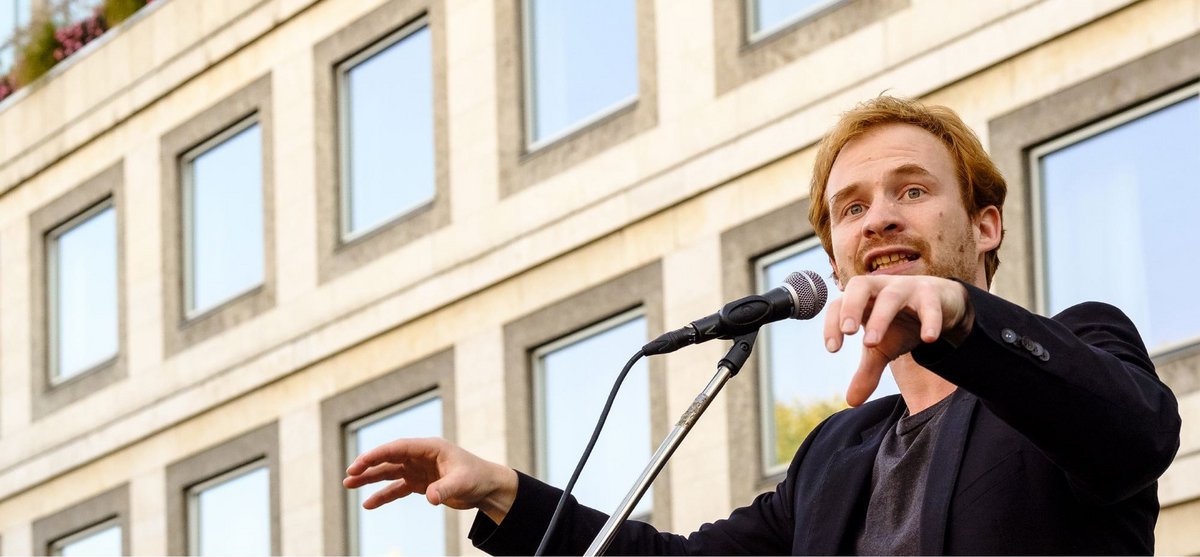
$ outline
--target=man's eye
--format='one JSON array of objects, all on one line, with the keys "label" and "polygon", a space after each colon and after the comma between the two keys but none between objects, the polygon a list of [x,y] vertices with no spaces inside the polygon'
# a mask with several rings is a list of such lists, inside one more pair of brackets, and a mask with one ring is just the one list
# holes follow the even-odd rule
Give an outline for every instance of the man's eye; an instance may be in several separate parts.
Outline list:
[{"label": "man's eye", "polygon": [[851,205],[846,208],[845,213],[852,216],[861,214],[864,210],[864,205],[855,203]]},{"label": "man's eye", "polygon": [[917,199],[923,195],[923,191],[917,188],[911,188],[904,193],[908,199]]}]

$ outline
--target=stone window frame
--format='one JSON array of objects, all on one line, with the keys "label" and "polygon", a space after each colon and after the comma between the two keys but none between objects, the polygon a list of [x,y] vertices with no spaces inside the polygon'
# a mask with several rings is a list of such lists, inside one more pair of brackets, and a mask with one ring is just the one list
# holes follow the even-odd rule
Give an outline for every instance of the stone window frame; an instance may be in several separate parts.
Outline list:
[{"label": "stone window frame", "polygon": [[[122,160],[103,170],[30,215],[31,323],[31,370],[32,374],[31,405],[33,419],[37,420],[121,380],[128,376],[128,320],[125,283],[126,268],[125,241],[124,172]],[[57,383],[50,378],[51,338],[49,313],[51,290],[48,285],[50,265],[51,235],[80,218],[99,210],[104,206],[110,206],[115,210],[116,228],[118,343],[117,356]]]},{"label": "stone window frame", "polygon": [[[321,422],[322,462],[324,526],[324,555],[350,555],[350,516],[351,502],[355,492],[342,487],[342,480],[351,457],[347,452],[347,426],[364,418],[392,408],[399,407],[435,391],[442,402],[443,437],[449,440],[456,439],[454,367],[454,349],[445,349],[321,401]],[[463,548],[456,511],[445,508],[445,546],[449,555],[460,554]]]},{"label": "stone window frame", "polygon": [[[160,160],[162,176],[162,237],[164,353],[168,357],[248,321],[274,307],[276,287],[276,255],[274,198],[272,93],[271,74],[265,74],[162,136],[160,143]],[[193,316],[187,316],[185,307],[186,275],[183,216],[184,177],[187,167],[200,148],[237,130],[243,130],[256,123],[261,131],[263,218],[263,280],[260,285]]]},{"label": "stone window frame", "polygon": [[829,44],[873,23],[883,20],[910,5],[912,0],[838,0],[785,25],[754,37],[750,36],[749,13],[751,0],[713,0],[716,76],[716,95],[720,96],[740,86],[788,65]]},{"label": "stone window frame", "polygon": [[500,0],[496,5],[497,104],[499,171],[499,196],[503,199],[583,162],[654,127],[658,120],[658,99],[655,13],[652,0],[636,0],[638,55],[638,91],[636,99],[622,107],[589,120],[561,135],[531,148],[528,139],[528,80],[525,15],[526,0]]},{"label": "stone window frame", "polygon": [[[997,289],[1027,307],[1037,308],[1038,263],[1034,261],[1036,243],[1040,241],[1034,228],[1033,177],[1030,155],[1037,147],[1127,112],[1177,91],[1200,84],[1200,34],[1196,34],[991,119],[988,123],[990,151],[993,159],[1010,184],[1005,210],[1006,229],[1021,233],[1001,246],[1001,257],[1008,270],[997,274]],[[1179,395],[1200,389],[1200,342],[1153,357],[1160,377]]]},{"label": "stone window frame", "polygon": [[[446,14],[443,0],[391,0],[316,44],[313,48],[315,107],[315,138],[318,262],[318,281],[323,283],[338,277],[449,224],[451,219],[449,180],[449,136],[446,73]],[[345,63],[365,53],[395,44],[420,28],[431,30],[435,171],[435,193],[432,201],[399,215],[375,228],[349,239],[343,239],[342,123],[341,118],[342,95],[339,84]]]},{"label": "stone window frame", "polygon": [[190,555],[190,489],[251,465],[262,462],[268,471],[270,496],[271,554],[279,556],[281,549],[279,432],[277,422],[273,422],[177,461],[166,467],[166,497],[167,555]]},{"label": "stone window frame", "polygon": [[[538,348],[640,307],[647,324],[647,342],[663,328],[664,318],[661,261],[655,261],[529,313],[505,324],[503,328],[505,381],[507,451],[510,467],[538,475],[535,433],[536,414],[534,408],[535,386],[533,353]],[[673,422],[668,414],[665,363],[661,358],[650,358],[648,362],[650,402],[651,432],[667,431]],[[671,513],[669,469],[664,469],[657,478],[650,522],[661,529],[670,526]],[[662,439],[651,438],[653,446],[648,448],[650,455]],[[641,346],[629,346],[629,356],[633,354]],[[628,491],[633,485],[614,488]],[[608,513],[613,509],[599,509]]]},{"label": "stone window frame", "polygon": [[74,503],[50,515],[35,520],[32,526],[33,553],[37,555],[54,555],[53,547],[63,541],[79,539],[116,524],[121,530],[122,555],[130,555],[130,504],[129,485],[126,483],[80,502]]},{"label": "stone window frame", "polygon": [[[738,381],[731,381],[726,388],[728,412],[730,480],[731,500],[740,505],[750,501],[758,494],[772,489],[783,479],[786,469],[774,469],[765,465],[764,426],[762,415],[762,390],[764,378],[760,356],[749,358],[742,369]],[[734,299],[757,292],[758,261],[763,257],[815,237],[815,232],[807,218],[810,201],[806,198],[785,205],[723,232],[720,237],[723,293],[725,299]]]}]

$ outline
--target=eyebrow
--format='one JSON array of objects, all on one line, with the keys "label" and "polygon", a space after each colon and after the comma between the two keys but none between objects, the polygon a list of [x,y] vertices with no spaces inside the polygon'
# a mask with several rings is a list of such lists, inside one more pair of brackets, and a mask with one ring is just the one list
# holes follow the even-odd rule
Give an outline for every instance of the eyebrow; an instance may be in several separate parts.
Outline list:
[{"label": "eyebrow", "polygon": [[[887,178],[904,177],[917,177],[929,179],[937,182],[937,178],[931,172],[921,165],[914,163],[906,163],[888,171]],[[864,185],[860,182],[855,182],[843,188],[829,198],[829,207],[832,208],[837,206],[840,200],[857,192]]]}]

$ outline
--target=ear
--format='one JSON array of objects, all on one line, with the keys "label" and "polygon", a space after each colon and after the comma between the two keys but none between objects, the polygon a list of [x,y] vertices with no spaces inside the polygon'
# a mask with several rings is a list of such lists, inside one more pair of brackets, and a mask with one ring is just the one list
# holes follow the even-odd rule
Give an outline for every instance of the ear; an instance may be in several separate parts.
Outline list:
[{"label": "ear", "polygon": [[844,286],[840,277],[838,276],[836,263],[832,257],[830,257],[829,262],[832,272],[833,278],[837,287],[840,291],[844,291]]},{"label": "ear", "polygon": [[1003,235],[1002,218],[1000,212],[995,206],[989,205],[981,210],[975,218],[974,226],[976,230],[977,252],[981,254],[989,252],[997,248],[1000,244]]}]

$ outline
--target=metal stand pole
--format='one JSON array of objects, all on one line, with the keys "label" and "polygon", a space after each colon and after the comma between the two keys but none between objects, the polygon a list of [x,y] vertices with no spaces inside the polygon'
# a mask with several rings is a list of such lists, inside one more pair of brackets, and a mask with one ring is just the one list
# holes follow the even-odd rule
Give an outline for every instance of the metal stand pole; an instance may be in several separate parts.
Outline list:
[{"label": "metal stand pole", "polygon": [[602,528],[584,554],[586,556],[595,556],[604,553],[615,536],[618,529],[627,519],[636,505],[665,465],[667,461],[729,379],[738,373],[751,353],[758,331],[734,338],[734,343],[724,358],[719,362],[716,374],[681,416],[671,431],[659,447],[633,487]]}]

